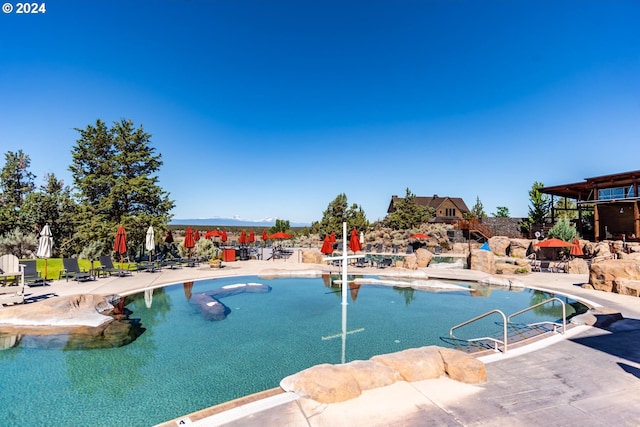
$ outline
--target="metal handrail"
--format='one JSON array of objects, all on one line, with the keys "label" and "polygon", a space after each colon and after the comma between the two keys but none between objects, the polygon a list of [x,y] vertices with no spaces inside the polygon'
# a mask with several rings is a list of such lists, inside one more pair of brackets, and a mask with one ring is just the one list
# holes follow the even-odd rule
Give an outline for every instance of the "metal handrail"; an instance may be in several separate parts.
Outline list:
[{"label": "metal handrail", "polygon": [[[564,302],[560,298],[556,297],[551,298],[539,303],[509,315],[505,320],[510,323],[511,319],[516,316],[530,310],[542,305],[546,304],[551,301],[555,300],[559,301],[562,305],[562,334],[564,334],[566,330],[566,307]],[[548,322],[556,325],[558,324],[552,322]]]},{"label": "metal handrail", "polygon": [[[499,313],[503,319],[503,339],[502,343],[504,347],[504,353],[506,353],[508,349],[507,330],[507,319],[504,313],[498,309],[494,309],[457,325],[450,329],[450,337],[454,339],[453,332],[454,330],[471,323],[481,319],[495,313]],[[502,341],[495,339],[490,339],[496,343]],[[495,349],[498,350],[497,345],[496,345]],[[472,339],[467,341],[473,341]]]}]

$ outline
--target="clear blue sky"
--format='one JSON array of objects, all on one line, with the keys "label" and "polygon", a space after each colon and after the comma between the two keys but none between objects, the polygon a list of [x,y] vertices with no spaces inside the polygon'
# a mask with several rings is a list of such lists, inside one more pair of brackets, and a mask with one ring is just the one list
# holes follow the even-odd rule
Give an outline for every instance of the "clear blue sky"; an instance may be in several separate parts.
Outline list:
[{"label": "clear blue sky", "polygon": [[470,208],[479,196],[488,215],[505,205],[513,216],[527,216],[530,188],[535,180],[551,185],[580,181],[587,177],[640,169],[640,1],[450,1],[169,1],[47,1],[45,15],[0,14],[0,151],[26,151],[39,186],[48,171],[72,184],[68,167],[77,131],[99,118],[109,123],[127,117],[152,134],[152,145],[163,155],[160,183],[176,202],[174,218],[238,217],[242,219],[280,218],[296,222],[318,221],[329,203],[340,193],[361,206],[371,221],[384,217],[391,195],[403,196],[407,187],[415,194],[462,197]]}]

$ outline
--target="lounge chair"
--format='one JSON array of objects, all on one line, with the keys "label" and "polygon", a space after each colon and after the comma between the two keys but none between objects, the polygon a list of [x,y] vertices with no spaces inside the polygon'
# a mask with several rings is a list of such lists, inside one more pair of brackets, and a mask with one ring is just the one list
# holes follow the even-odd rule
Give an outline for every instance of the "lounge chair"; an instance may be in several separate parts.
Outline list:
[{"label": "lounge chair", "polygon": [[63,258],[63,268],[60,272],[59,279],[65,277],[67,282],[70,278],[77,281],[86,281],[94,279],[89,272],[84,271],[80,269],[78,264],[78,260],[74,258]]},{"label": "lounge chair", "polygon": [[34,260],[26,260],[20,262],[24,267],[24,281],[27,286],[42,286],[46,285],[46,281],[40,274],[37,270],[36,261]]},{"label": "lounge chair", "polygon": [[131,275],[131,271],[127,269],[120,268],[116,268],[111,257],[112,256],[104,255],[99,257],[100,267],[100,272],[105,275],[111,275],[113,274],[121,276],[127,275]]},{"label": "lounge chair", "polygon": [[366,247],[365,252],[369,253],[370,252],[372,251],[372,244],[366,244]]},{"label": "lounge chair", "polygon": [[414,250],[412,245],[408,245],[406,249],[406,254],[413,254],[414,252]]},{"label": "lounge chair", "polygon": [[389,267],[393,264],[393,260],[390,258],[384,258],[379,261],[378,260],[377,267],[380,268],[384,268]]},{"label": "lounge chair", "polygon": [[376,249],[376,253],[382,253],[383,251],[383,244],[381,243],[377,245]]},{"label": "lounge chair", "polygon": [[370,265],[368,260],[364,257],[360,257],[362,258],[357,258],[355,264],[356,267],[367,267]]}]

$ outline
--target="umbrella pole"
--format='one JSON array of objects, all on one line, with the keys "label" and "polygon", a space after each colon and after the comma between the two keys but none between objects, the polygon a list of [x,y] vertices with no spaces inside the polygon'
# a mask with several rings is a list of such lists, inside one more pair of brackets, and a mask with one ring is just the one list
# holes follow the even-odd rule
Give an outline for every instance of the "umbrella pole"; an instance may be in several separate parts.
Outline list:
[{"label": "umbrella pole", "polygon": [[46,285],[47,275],[47,258],[45,258],[44,261],[44,270],[43,279]]}]

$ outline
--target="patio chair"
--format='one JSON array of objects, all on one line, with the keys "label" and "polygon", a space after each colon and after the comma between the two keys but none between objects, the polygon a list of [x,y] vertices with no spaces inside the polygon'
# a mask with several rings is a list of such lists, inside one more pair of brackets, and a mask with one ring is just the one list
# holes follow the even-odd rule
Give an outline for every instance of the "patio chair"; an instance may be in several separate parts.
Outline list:
[{"label": "patio chair", "polygon": [[360,257],[362,258],[357,258],[355,264],[356,267],[361,267],[361,268],[370,266],[369,265],[369,261],[364,257]]},{"label": "patio chair", "polygon": [[412,254],[414,253],[414,249],[412,245],[408,245],[406,249],[406,254]]},{"label": "patio chair", "polygon": [[84,271],[80,269],[77,259],[73,258],[63,258],[63,268],[60,272],[59,279],[65,277],[67,282],[70,278],[77,281],[86,281],[94,279],[89,272]]},{"label": "patio chair", "polygon": [[45,279],[41,277],[40,273],[37,270],[36,260],[26,260],[21,262],[24,268],[24,278],[26,286],[42,286],[46,285]]},{"label": "patio chair", "polygon": [[115,266],[112,257],[108,255],[103,255],[99,257],[100,266],[100,270],[103,274],[114,275],[122,276],[131,275],[133,270],[129,266],[127,269],[123,268],[119,268]]},{"label": "patio chair", "polygon": [[365,252],[370,253],[372,250],[372,244],[368,243],[370,244],[366,244],[366,247]]},{"label": "patio chair", "polygon": [[376,246],[376,253],[382,253],[384,248],[383,249],[383,244],[381,243]]},{"label": "patio chair", "polygon": [[377,268],[384,268],[389,267],[393,264],[393,260],[390,258],[382,258],[377,264]]}]

